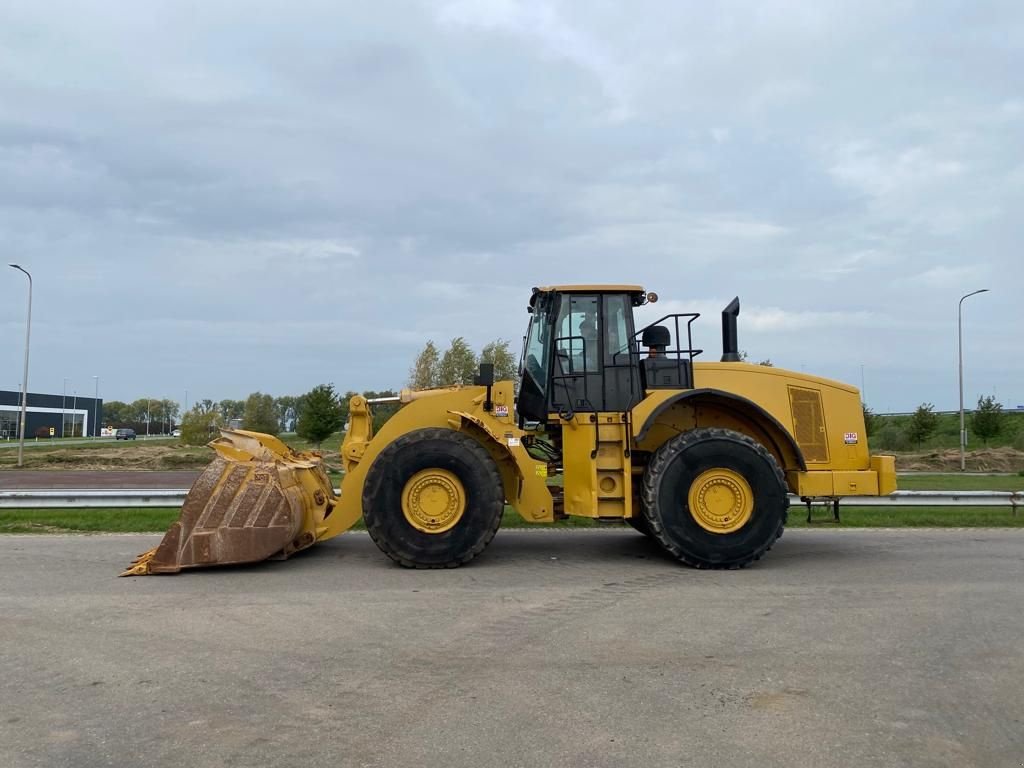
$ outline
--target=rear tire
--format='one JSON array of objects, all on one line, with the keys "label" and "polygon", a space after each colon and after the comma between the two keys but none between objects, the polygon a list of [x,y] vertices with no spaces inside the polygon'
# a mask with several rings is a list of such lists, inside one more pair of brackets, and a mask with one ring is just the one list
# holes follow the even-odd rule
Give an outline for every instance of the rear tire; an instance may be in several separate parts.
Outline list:
[{"label": "rear tire", "polygon": [[[787,516],[789,500],[784,476],[773,456],[760,444],[744,434],[727,429],[707,428],[684,433],[666,442],[654,453],[643,478],[643,512],[653,536],[667,552],[686,564],[699,568],[735,569],[743,567],[760,558],[782,534]],[[724,493],[727,501],[720,516],[710,502],[703,510],[690,508],[702,486],[709,494]]]},{"label": "rear tire", "polygon": [[[420,569],[452,568],[467,563],[483,551],[497,532],[504,508],[504,488],[495,462],[484,447],[464,433],[442,428],[427,428],[404,434],[386,447],[373,462],[368,472],[362,496],[363,516],[368,532],[378,548],[402,566]],[[440,482],[460,485],[463,501],[457,521],[444,530],[428,532],[413,525],[403,507],[408,501],[408,483],[434,470],[438,476],[449,479]]]},{"label": "rear tire", "polygon": [[627,524],[635,530],[646,537],[653,538],[653,534],[646,516],[641,513],[641,514],[626,519]]}]

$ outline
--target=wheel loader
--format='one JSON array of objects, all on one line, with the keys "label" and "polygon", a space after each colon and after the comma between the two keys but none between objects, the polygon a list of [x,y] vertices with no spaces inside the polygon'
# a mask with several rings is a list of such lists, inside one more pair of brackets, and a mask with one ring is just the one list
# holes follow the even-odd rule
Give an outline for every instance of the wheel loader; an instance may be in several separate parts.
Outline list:
[{"label": "wheel loader", "polygon": [[494,381],[493,368],[484,364],[474,385],[401,392],[399,410],[375,432],[370,401],[354,395],[341,452],[344,475],[336,493],[317,453],[293,451],[272,435],[226,430],[210,444],[217,455],[186,496],[180,516],[157,547],[139,556],[123,575],[174,573],[183,569],[284,558],[349,530],[361,517],[372,540],[392,560],[409,568],[448,568],[466,564],[482,553],[495,536],[507,504],[526,522],[540,524],[571,516],[634,526],[682,563],[700,568],[740,568],[760,559],[783,533],[791,493],[806,501],[889,494],[896,489],[894,457],[869,454],[859,392],[851,386],[816,376],[740,361],[737,340],[738,298],[722,312],[722,360],[702,363],[691,339],[697,313],[673,313],[637,329],[634,309],[658,299],[637,285],[563,285],[533,289],[518,381]]}]

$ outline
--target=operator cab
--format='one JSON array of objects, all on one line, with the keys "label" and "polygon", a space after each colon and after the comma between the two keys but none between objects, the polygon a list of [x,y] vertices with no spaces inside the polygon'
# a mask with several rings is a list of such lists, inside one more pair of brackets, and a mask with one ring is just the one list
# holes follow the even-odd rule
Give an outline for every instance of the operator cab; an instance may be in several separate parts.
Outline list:
[{"label": "operator cab", "polygon": [[[692,358],[701,351],[692,349],[690,327],[697,313],[668,315],[637,331],[632,310],[658,298],[637,285],[606,285],[602,286],[562,286],[535,288],[530,303],[531,320],[525,340],[520,370],[521,383],[517,406],[521,421],[546,422],[554,416],[567,420],[579,412],[626,412],[643,399],[648,390],[661,388],[684,389],[693,387]],[[676,335],[665,324],[671,321]]]}]

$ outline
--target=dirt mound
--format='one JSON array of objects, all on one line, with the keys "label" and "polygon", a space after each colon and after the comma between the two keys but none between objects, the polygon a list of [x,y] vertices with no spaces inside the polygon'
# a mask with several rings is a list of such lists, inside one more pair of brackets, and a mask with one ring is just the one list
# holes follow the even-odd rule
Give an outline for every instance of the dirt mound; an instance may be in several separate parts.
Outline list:
[{"label": "dirt mound", "polygon": [[[1008,447],[976,449],[966,453],[966,470],[976,472],[1017,472],[1024,471],[1024,452]],[[958,449],[941,449],[917,452],[896,453],[896,466],[898,471],[928,471],[951,472],[960,470],[960,455]]]}]

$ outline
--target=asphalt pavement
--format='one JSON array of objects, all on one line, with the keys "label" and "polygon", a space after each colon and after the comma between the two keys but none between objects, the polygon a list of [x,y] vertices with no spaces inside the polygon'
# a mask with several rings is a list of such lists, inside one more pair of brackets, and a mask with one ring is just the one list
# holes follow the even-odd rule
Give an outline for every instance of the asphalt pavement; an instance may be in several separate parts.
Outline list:
[{"label": "asphalt pavement", "polygon": [[670,563],[646,540],[629,530],[503,531],[479,560],[457,571],[415,572],[392,565],[364,534],[347,534],[286,561],[161,577],[115,578],[131,556],[155,544],[154,536],[0,536],[0,764],[6,768],[122,766],[422,766],[426,767],[593,766],[623,767],[1022,766],[1024,753],[1024,530],[791,530],[759,565],[739,572],[699,572]]}]

